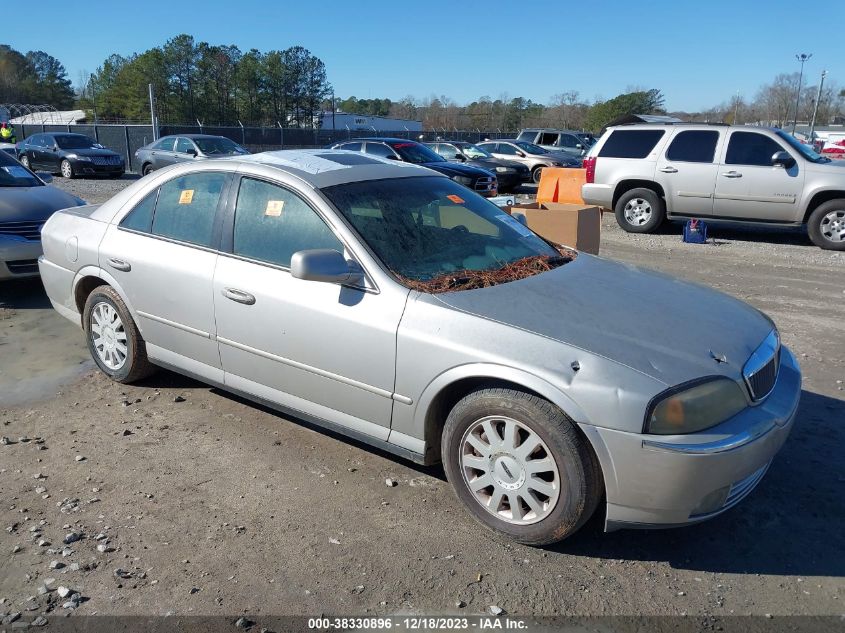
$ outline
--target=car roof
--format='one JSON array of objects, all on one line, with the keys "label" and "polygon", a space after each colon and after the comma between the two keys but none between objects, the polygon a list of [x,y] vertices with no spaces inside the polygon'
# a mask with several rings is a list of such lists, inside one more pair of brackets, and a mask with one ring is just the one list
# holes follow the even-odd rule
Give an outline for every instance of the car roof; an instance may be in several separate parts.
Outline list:
[{"label": "car roof", "polygon": [[577,131],[569,129],[555,128],[525,128],[520,132],[549,132],[564,133],[577,134],[582,133]]},{"label": "car roof", "polygon": [[352,138],[334,143],[337,145],[344,143],[366,141],[397,143],[419,143],[418,141],[411,139],[405,139],[393,137],[361,137],[357,138]]},{"label": "car roof", "polygon": [[189,133],[184,134],[172,134],[164,136],[159,138],[156,142],[166,139],[175,138],[202,139],[221,138],[228,138],[221,135],[199,134]]}]

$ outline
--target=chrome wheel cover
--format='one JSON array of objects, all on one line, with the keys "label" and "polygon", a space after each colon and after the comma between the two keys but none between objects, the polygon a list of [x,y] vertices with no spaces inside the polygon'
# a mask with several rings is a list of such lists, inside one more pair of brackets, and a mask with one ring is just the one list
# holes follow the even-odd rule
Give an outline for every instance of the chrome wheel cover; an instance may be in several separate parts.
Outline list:
[{"label": "chrome wheel cover", "polygon": [[529,525],[543,520],[555,509],[560,497],[560,477],[557,466],[547,445],[537,434],[521,422],[505,416],[487,416],[472,423],[463,436],[460,446],[460,467],[465,483],[477,502],[497,518],[515,525]]},{"label": "chrome wheel cover", "polygon": [[633,198],[627,202],[624,208],[624,215],[626,222],[634,226],[641,226],[650,221],[653,211],[651,204],[646,200],[642,198]]},{"label": "chrome wheel cover", "polygon": [[93,346],[99,358],[109,369],[116,371],[122,368],[126,362],[128,352],[126,343],[127,339],[124,325],[118,313],[112,305],[106,302],[99,302],[92,308],[90,323],[90,335]]},{"label": "chrome wheel cover", "polygon": [[69,162],[65,160],[61,164],[61,172],[64,178],[69,178],[72,176],[72,167]]},{"label": "chrome wheel cover", "polygon": [[30,166],[29,160],[27,156],[22,156],[20,160],[21,163],[24,167],[29,168]]},{"label": "chrome wheel cover", "polygon": [[840,210],[835,210],[828,213],[821,219],[820,226],[820,232],[823,237],[830,242],[839,243],[845,241],[845,209]]}]

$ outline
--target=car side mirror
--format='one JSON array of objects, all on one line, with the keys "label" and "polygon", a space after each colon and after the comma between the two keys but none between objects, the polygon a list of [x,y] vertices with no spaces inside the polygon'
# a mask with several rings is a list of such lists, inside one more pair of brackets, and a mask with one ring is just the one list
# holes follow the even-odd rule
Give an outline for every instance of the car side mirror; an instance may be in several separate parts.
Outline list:
[{"label": "car side mirror", "polygon": [[576,144],[575,147],[577,149],[582,150],[583,148],[582,144],[578,143],[580,144]]},{"label": "car side mirror", "polygon": [[196,149],[191,148],[186,151],[186,154],[196,157],[198,154]]},{"label": "car side mirror", "polygon": [[43,181],[43,182],[48,184],[52,182],[53,178],[52,174],[45,172],[36,172],[36,176]]},{"label": "car side mirror", "polygon": [[397,156],[392,154],[384,157],[385,158],[389,160],[394,160],[398,161],[401,159]]},{"label": "car side mirror", "polygon": [[778,151],[772,155],[771,162],[773,166],[780,166],[786,169],[793,167],[796,163],[795,159],[786,151]]},{"label": "car side mirror", "polygon": [[55,145],[51,148],[53,150],[51,151],[58,152],[59,150],[59,146],[57,144],[53,144]]},{"label": "car side mirror", "polygon": [[346,260],[343,254],[336,250],[328,249],[314,249],[295,252],[291,259],[291,274],[294,278],[327,283],[352,284],[361,282],[364,276],[363,271],[357,262]]},{"label": "car side mirror", "polygon": [[462,154],[457,154],[455,157],[456,160],[460,162],[464,162],[468,159]]},{"label": "car side mirror", "polygon": [[522,151],[518,151],[517,150],[516,155],[520,157],[525,157],[525,153],[521,152]]}]

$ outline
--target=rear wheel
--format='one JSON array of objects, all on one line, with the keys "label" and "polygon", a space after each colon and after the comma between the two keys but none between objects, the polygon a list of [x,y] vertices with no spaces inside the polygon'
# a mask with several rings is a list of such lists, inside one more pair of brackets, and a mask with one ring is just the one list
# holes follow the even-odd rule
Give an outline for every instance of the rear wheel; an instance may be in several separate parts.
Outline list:
[{"label": "rear wheel", "polygon": [[30,169],[30,163],[29,159],[26,155],[22,155],[20,159],[21,164],[28,169]]},{"label": "rear wheel", "polygon": [[95,362],[104,373],[117,382],[130,383],[138,380],[152,373],[154,368],[147,358],[145,344],[124,302],[112,287],[104,285],[94,289],[87,299],[83,313],[83,321],[89,350]]},{"label": "rear wheel", "polygon": [[537,166],[532,171],[532,180],[535,184],[539,184],[542,176],[543,166]]},{"label": "rear wheel", "polygon": [[649,189],[641,188],[636,188],[625,193],[620,197],[615,206],[615,215],[619,226],[627,232],[640,233],[649,233],[657,229],[665,219],[665,206],[663,201],[657,193]]},{"label": "rear wheel", "polygon": [[813,243],[823,249],[845,251],[845,199],[836,199],[821,204],[811,215],[808,221],[808,232]]},{"label": "rear wheel", "polygon": [[64,159],[61,163],[60,168],[61,173],[64,178],[70,179],[74,178],[74,173],[73,168],[71,164],[68,160]]},{"label": "rear wheel", "polygon": [[562,411],[541,398],[515,390],[495,388],[476,391],[459,401],[447,418],[442,439],[442,450],[445,471],[458,497],[480,523],[493,531],[525,544],[544,545],[564,539],[579,529],[593,514],[601,497],[601,476],[591,449]]}]

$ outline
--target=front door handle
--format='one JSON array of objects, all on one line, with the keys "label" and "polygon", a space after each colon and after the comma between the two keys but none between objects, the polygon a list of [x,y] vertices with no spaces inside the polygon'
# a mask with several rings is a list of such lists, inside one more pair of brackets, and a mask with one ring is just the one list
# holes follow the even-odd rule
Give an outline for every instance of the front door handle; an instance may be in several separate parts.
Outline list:
[{"label": "front door handle", "polygon": [[678,171],[677,169],[671,166],[667,166],[657,170],[663,173],[677,173]]},{"label": "front door handle", "polygon": [[115,258],[108,259],[108,264],[113,268],[120,271],[127,272],[131,271],[131,265],[126,261]]},{"label": "front door handle", "polygon": [[256,303],[256,298],[251,294],[240,290],[229,288],[224,288],[222,291],[223,296],[233,301],[247,305],[252,305]]},{"label": "front door handle", "polygon": [[722,173],[722,176],[728,178],[741,178],[742,176],[743,175],[739,172],[735,171],[730,171]]}]

